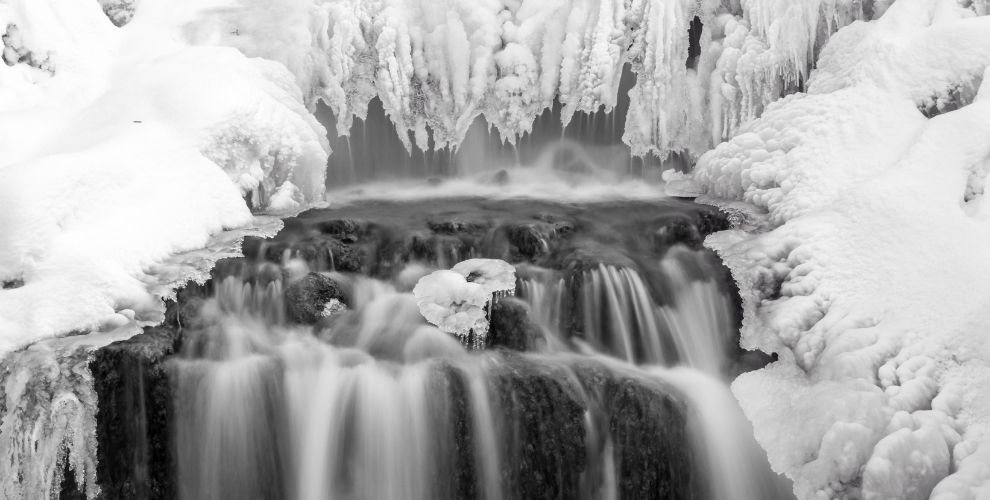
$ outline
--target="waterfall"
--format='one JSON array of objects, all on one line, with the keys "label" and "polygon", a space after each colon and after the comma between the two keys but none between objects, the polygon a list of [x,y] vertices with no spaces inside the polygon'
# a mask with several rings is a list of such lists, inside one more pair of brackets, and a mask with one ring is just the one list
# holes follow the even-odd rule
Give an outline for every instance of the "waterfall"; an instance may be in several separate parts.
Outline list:
[{"label": "waterfall", "polygon": [[[72,482],[87,495],[176,497],[184,499],[480,499],[576,498],[584,500],[639,498],[785,499],[725,385],[737,352],[730,348],[736,326],[731,287],[715,256],[691,243],[714,226],[702,208],[677,202],[629,202],[582,205],[519,201],[465,211],[465,202],[455,201],[377,203],[303,214],[272,240],[245,241],[245,257],[220,262],[206,285],[186,287],[162,327],[98,350],[93,367],[99,398],[84,399],[73,425],[98,429],[101,468],[94,476],[90,435],[52,433],[46,451],[70,443],[69,465],[57,465],[36,480],[55,489]],[[416,280],[467,256],[505,259],[515,264],[517,285],[486,311],[491,326],[484,349],[468,351],[453,337],[426,322],[411,291]],[[18,470],[39,459],[22,448]],[[28,425],[8,417],[3,425]],[[132,423],[114,433],[122,418]]]}]

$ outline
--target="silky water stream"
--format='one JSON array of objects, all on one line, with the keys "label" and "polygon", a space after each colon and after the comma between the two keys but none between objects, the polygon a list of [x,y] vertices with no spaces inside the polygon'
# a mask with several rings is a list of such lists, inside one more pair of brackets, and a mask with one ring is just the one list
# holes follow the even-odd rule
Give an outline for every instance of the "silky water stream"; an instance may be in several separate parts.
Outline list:
[{"label": "silky water stream", "polygon": [[[737,349],[738,307],[731,279],[716,257],[699,244],[706,234],[725,227],[724,218],[713,208],[672,200],[573,203],[455,198],[429,201],[368,201],[298,215],[274,239],[245,241],[245,257],[219,262],[208,285],[186,289],[171,313],[180,332],[177,352],[168,363],[173,401],[170,445],[174,454],[176,494],[182,499],[534,499],[538,498],[637,499],[697,498],[729,500],[788,498],[787,486],[771,471],[727,387],[730,376],[767,362]],[[471,350],[423,320],[411,291],[419,277],[475,256],[502,259],[516,266],[516,296],[497,300],[490,310],[491,329],[483,350]]]}]

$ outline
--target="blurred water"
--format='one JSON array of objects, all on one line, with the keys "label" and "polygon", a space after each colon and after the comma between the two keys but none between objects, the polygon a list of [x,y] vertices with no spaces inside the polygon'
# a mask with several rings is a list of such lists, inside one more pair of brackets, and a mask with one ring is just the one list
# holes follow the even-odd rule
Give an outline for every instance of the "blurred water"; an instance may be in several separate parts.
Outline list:
[{"label": "blurred water", "polygon": [[[788,498],[768,466],[725,384],[734,368],[736,316],[730,283],[713,255],[689,242],[700,225],[687,207],[667,202],[570,206],[540,202],[498,203],[496,209],[472,202],[473,211],[463,209],[464,201],[356,204],[346,209],[303,214],[274,241],[257,246],[241,264],[217,267],[211,293],[186,331],[178,370],[176,439],[181,498],[418,499],[449,498],[687,498],[754,499]],[[469,255],[514,259],[519,278],[516,294],[526,303],[542,337],[538,350],[522,353],[497,349],[467,353],[458,341],[424,322],[409,291],[417,276]],[[311,271],[323,272],[346,292],[349,309],[310,327],[292,324],[285,316],[285,289]],[[358,270],[341,271],[343,254],[314,244],[329,238],[347,240],[364,255]],[[511,237],[521,229],[533,230],[526,238]]]}]

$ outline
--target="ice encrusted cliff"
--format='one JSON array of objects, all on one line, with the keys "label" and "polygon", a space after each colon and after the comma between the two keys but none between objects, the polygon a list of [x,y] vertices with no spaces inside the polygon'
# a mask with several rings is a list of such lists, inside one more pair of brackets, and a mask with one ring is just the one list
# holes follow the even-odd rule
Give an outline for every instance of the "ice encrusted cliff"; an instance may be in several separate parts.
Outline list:
[{"label": "ice encrusted cliff", "polygon": [[[529,131],[534,119],[557,99],[563,106],[565,123],[577,113],[614,107],[622,68],[628,64],[636,75],[623,141],[637,154],[667,155],[673,151],[694,157],[732,134],[740,123],[757,116],[772,100],[801,88],[816,54],[831,33],[857,19],[870,18],[882,5],[860,0],[527,0],[348,0],[332,2],[296,0],[274,4],[260,0],[246,0],[240,10],[218,11],[212,22],[223,26],[224,41],[248,53],[283,62],[297,77],[310,101],[323,98],[338,116],[339,133],[347,134],[353,116],[364,117],[370,100],[377,96],[408,146],[413,141],[422,149],[458,145],[476,116],[482,115],[508,142]],[[689,54],[691,22],[695,22],[695,54]]]}]

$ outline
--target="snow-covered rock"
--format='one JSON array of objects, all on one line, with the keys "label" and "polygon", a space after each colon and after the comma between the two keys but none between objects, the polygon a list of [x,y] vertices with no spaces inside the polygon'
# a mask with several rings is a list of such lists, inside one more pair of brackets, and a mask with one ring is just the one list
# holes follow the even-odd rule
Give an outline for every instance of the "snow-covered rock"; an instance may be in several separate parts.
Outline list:
[{"label": "snow-covered rock", "polygon": [[[990,491],[990,435],[988,323],[990,231],[982,193],[990,147],[990,85],[985,83],[990,59],[990,18],[978,17],[952,0],[898,0],[875,22],[853,24],[836,34],[822,52],[817,70],[810,75],[807,94],[794,95],[770,105],[760,118],[742,127],[734,138],[701,158],[694,178],[717,203],[744,201],[765,232],[736,230],[715,234],[706,242],[723,256],[739,283],[745,303],[743,346],[777,353],[780,359],[766,368],[740,376],[732,386],[776,470],[793,478],[799,498],[938,499],[984,499]],[[961,84],[977,86],[975,98],[928,120],[920,111]]]},{"label": "snow-covered rock", "polygon": [[484,336],[488,329],[487,315],[485,308],[492,296],[484,285],[467,281],[462,274],[448,270],[439,270],[420,278],[413,290],[420,312],[427,321],[447,333],[466,339],[474,331],[475,335]]},{"label": "snow-covered rock", "polygon": [[233,48],[193,44],[189,27],[219,2],[179,2],[143,0],[132,21],[121,29],[113,25],[96,1],[56,0],[12,0],[0,2],[0,26],[16,26],[17,36],[5,39],[6,44],[46,56],[52,72],[28,64],[0,65],[0,281],[21,280],[24,286],[0,291],[0,353],[37,339],[126,320],[115,313],[128,308],[142,314],[162,308],[148,270],[173,253],[202,247],[214,233],[248,224],[253,217],[244,200],[248,195],[257,210],[291,210],[323,199],[327,148],[324,130],[308,112],[293,75],[279,63],[250,58]]}]

